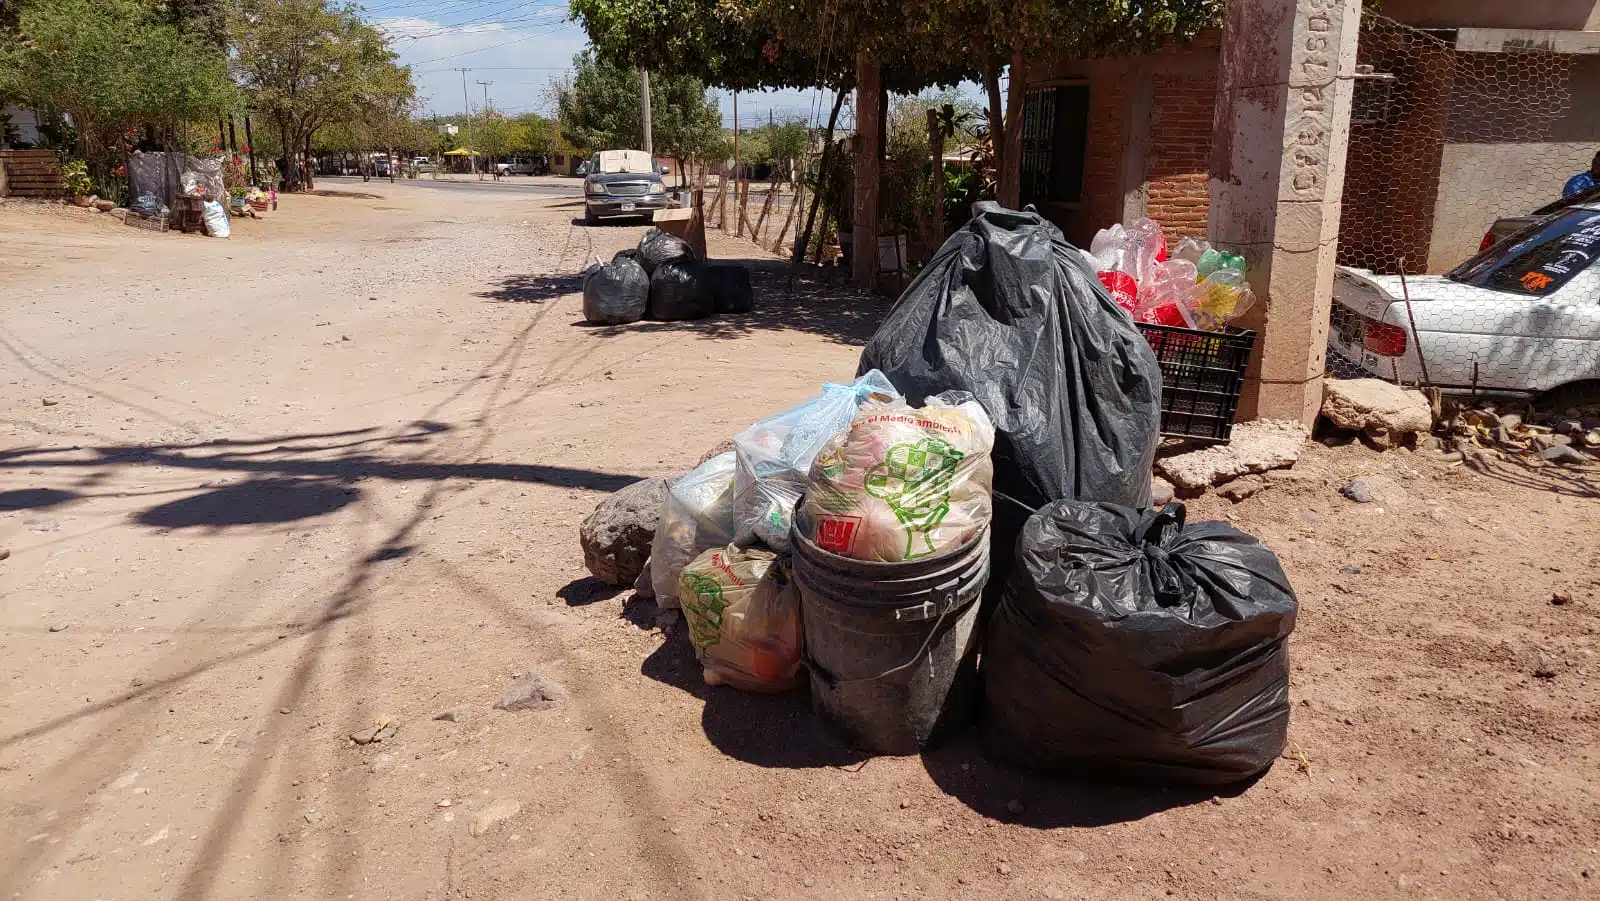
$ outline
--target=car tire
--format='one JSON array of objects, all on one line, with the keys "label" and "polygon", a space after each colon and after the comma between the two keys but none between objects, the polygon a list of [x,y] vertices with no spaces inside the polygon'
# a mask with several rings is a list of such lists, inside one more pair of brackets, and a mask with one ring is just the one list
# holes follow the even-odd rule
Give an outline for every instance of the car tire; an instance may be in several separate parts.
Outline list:
[{"label": "car tire", "polygon": [[586,209],[584,215],[584,224],[591,227],[598,225],[600,220],[593,213]]},{"label": "car tire", "polygon": [[1576,408],[1589,407],[1600,407],[1600,380],[1586,380],[1563,385],[1539,395],[1532,404],[1535,408],[1551,413],[1559,415]]}]

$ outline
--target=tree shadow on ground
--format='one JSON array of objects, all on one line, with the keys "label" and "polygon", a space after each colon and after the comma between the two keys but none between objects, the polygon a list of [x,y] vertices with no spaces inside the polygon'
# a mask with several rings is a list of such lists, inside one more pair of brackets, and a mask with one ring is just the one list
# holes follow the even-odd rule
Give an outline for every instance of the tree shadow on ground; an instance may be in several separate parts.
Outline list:
[{"label": "tree shadow on ground", "polygon": [[1484,474],[1488,477],[1507,484],[1571,497],[1586,498],[1600,497],[1600,468],[1557,465],[1536,466],[1523,458],[1508,456],[1490,466]]},{"label": "tree shadow on ground", "polygon": [[[922,758],[927,773],[940,788],[986,818],[1042,829],[1099,826],[1140,819],[1169,809],[1203,803],[1214,797],[1230,797],[1244,792],[1255,781],[1219,788],[1184,788],[1134,785],[1103,781],[1082,781],[1039,774],[989,759],[982,752],[977,737],[970,732],[923,753]],[[1013,802],[1021,804],[1020,812]]]},{"label": "tree shadow on ground", "polygon": [[475,296],[503,302],[532,303],[544,303],[580,291],[582,287],[582,275],[524,275],[512,276],[504,280],[499,287],[486,291],[476,292]]},{"label": "tree shadow on ground", "polygon": [[192,527],[223,528],[233,526],[279,524],[317,517],[342,509],[359,498],[360,490],[337,479],[321,478],[267,478],[254,479],[222,487],[166,503],[138,513],[133,519],[141,525],[173,529]]},{"label": "tree shadow on ground", "polygon": [[796,769],[846,766],[864,762],[870,756],[846,746],[831,736],[813,713],[802,673],[802,686],[794,691],[770,695],[749,693],[725,686],[706,686],[686,629],[679,627],[645,661],[640,671],[649,678],[681,689],[704,701],[701,725],[709,741],[721,752],[741,761],[763,767]]},{"label": "tree shadow on ground", "polygon": [[33,488],[0,492],[0,511],[15,511],[31,509],[47,509],[59,506],[81,498],[78,493],[59,489],[41,488]]},{"label": "tree shadow on ground", "polygon": [[382,195],[373,194],[365,192],[327,189],[316,189],[302,193],[311,196],[371,200],[385,199]]},{"label": "tree shadow on ground", "polygon": [[740,315],[718,315],[705,319],[667,322],[647,320],[619,326],[600,326],[580,321],[573,326],[599,330],[604,334],[620,334],[624,332],[675,333],[712,339],[742,338],[761,331],[793,331],[815,334],[841,345],[864,346],[889,310],[891,302],[858,291],[839,279],[831,278],[816,267],[805,267],[798,273],[790,290],[788,262],[770,258],[716,259],[715,263],[737,263],[750,268],[754,298],[754,312]]}]

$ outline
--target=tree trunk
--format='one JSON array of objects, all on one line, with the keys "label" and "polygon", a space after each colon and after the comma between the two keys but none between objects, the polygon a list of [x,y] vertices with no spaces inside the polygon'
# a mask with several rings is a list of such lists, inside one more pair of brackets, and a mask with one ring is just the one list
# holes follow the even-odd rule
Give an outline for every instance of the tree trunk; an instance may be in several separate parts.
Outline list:
[{"label": "tree trunk", "polygon": [[308,191],[315,189],[314,179],[312,169],[312,162],[311,144],[312,136],[308,133],[305,137],[303,142],[304,152],[304,161],[305,173],[304,180],[305,186]]},{"label": "tree trunk", "polygon": [[1018,48],[1013,50],[1008,84],[1005,135],[1004,163],[1000,170],[998,193],[1001,206],[1016,210],[1021,207],[1020,188],[1022,153],[1023,109],[1026,92],[1026,66],[1022,50]]},{"label": "tree trunk", "polygon": [[803,261],[806,248],[810,246],[819,206],[827,188],[827,178],[831,168],[834,147],[833,138],[838,118],[848,90],[842,86],[838,91],[826,128],[823,153],[819,165],[818,182],[802,234],[797,242],[793,259],[796,264]]},{"label": "tree trunk", "polygon": [[988,101],[988,119],[994,175],[997,183],[1004,168],[1005,132],[1001,91],[999,82],[1000,62],[991,52],[985,58],[983,75]]},{"label": "tree trunk", "polygon": [[880,216],[879,202],[881,149],[879,140],[883,97],[880,62],[870,50],[862,49],[857,52],[856,73],[856,156],[854,178],[854,199],[852,265],[853,279],[858,290],[869,291],[873,288],[876,265],[877,238]]},{"label": "tree trunk", "polygon": [[[925,237],[934,239],[938,243],[943,243],[945,228],[945,201],[944,194],[945,182],[942,159],[944,151],[944,138],[939,111],[930,109],[927,114],[932,175],[931,194],[931,222],[927,230],[929,234]],[[944,110],[951,110],[950,105],[945,105]]]},{"label": "tree trunk", "polygon": [[395,156],[394,149],[391,147],[387,149],[389,168],[389,179],[391,184],[395,183],[395,178],[397,165],[397,161]]}]

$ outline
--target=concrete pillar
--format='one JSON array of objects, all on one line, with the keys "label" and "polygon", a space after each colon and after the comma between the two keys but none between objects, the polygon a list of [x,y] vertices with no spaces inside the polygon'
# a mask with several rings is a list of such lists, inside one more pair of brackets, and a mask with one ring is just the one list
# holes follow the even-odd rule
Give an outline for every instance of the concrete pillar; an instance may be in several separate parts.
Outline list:
[{"label": "concrete pillar", "polygon": [[1210,238],[1213,243],[1245,254],[1258,304],[1241,324],[1258,330],[1256,353],[1241,405],[1241,418],[1280,418],[1312,423],[1319,409],[1339,226],[1361,0],[1227,0],[1210,170]]},{"label": "concrete pillar", "polygon": [[852,274],[855,285],[864,292],[872,290],[876,270],[879,211],[881,143],[880,136],[884,113],[880,62],[870,50],[862,49],[857,52],[856,119],[855,139]]}]

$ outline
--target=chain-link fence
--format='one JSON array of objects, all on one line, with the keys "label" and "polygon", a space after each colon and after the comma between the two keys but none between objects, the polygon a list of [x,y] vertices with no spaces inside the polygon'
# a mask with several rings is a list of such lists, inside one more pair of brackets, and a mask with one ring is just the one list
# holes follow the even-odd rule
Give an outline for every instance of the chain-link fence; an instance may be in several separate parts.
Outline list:
[{"label": "chain-link fence", "polygon": [[[1557,209],[1570,178],[1589,171],[1600,142],[1600,55],[1558,52],[1554,45],[1472,30],[1426,31],[1371,15],[1360,36],[1338,254],[1339,264],[1329,341],[1329,369],[1339,375],[1377,377],[1467,391],[1538,393],[1600,375],[1600,277],[1588,268],[1600,252],[1600,206]],[[1529,227],[1549,214],[1560,214],[1530,232]]]}]

